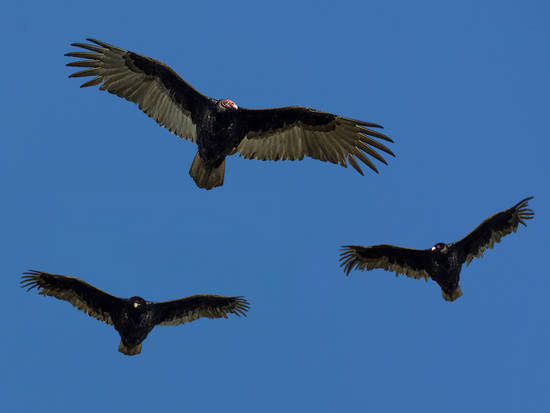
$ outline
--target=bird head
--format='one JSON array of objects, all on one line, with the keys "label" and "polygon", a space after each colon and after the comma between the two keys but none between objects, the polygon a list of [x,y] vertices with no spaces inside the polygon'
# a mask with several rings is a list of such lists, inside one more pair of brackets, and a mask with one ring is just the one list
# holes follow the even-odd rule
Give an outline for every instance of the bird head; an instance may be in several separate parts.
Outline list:
[{"label": "bird head", "polygon": [[144,299],[140,297],[134,296],[129,299],[130,303],[132,304],[133,308],[137,308],[146,303]]},{"label": "bird head", "polygon": [[223,109],[230,109],[234,110],[238,109],[238,107],[232,100],[228,99],[224,99],[220,101],[219,104]]},{"label": "bird head", "polygon": [[433,251],[439,252],[442,253],[446,253],[447,251],[447,245],[444,243],[439,242],[441,243],[437,243],[430,249]]}]

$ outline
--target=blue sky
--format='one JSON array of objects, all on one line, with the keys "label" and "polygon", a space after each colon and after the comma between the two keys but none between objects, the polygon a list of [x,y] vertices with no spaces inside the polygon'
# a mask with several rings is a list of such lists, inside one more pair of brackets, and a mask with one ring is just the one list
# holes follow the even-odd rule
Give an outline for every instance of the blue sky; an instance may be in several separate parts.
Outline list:
[{"label": "blue sky", "polygon": [[[2,286],[5,335],[0,345],[3,370],[2,403],[8,412],[183,410],[261,412],[300,411],[544,412],[550,410],[550,320],[548,300],[550,285],[547,265],[550,195],[548,153],[550,6],[544,1],[468,1],[210,2],[174,5],[164,2],[7,2],[2,10],[3,137],[0,141]],[[263,162],[228,158],[223,188],[201,191],[187,174],[197,147],[167,132],[128,102],[94,88],[80,89],[63,55],[88,36],[164,61],[204,95],[228,97],[245,108],[302,105],[384,125],[397,157],[366,175],[319,161]],[[28,268],[75,275],[115,295],[159,301],[201,293],[246,296],[252,305],[247,319],[201,320],[178,327],[159,327],[150,334],[139,357],[126,357],[117,352],[119,334],[64,302],[25,292],[18,287],[19,275]],[[342,244],[390,243],[419,249],[459,239],[484,219],[531,194],[535,218],[462,271],[462,298],[452,303],[443,301],[438,285],[379,271],[343,274],[337,259]]]}]

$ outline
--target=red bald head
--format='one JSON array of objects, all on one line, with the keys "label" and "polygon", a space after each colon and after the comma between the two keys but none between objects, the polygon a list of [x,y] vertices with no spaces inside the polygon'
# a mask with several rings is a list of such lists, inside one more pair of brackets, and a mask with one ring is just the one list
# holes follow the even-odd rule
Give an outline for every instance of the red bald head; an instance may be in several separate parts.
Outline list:
[{"label": "red bald head", "polygon": [[232,100],[228,99],[224,99],[220,102],[221,104],[221,106],[227,109],[231,109],[235,110],[239,108],[238,107]]}]

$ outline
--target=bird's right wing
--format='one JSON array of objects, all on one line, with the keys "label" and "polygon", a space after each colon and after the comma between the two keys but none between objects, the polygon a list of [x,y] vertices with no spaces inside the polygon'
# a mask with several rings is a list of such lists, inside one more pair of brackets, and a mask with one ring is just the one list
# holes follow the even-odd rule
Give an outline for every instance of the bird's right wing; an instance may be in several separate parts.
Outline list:
[{"label": "bird's right wing", "polygon": [[347,118],[305,107],[295,106],[266,109],[249,109],[241,108],[236,111],[239,125],[245,136],[236,149],[245,159],[272,160],[300,160],[307,157],[338,164],[347,168],[347,162],[363,176],[362,171],[357,160],[362,162],[374,171],[378,172],[377,168],[367,155],[385,164],[386,160],[374,149],[378,149],[390,155],[395,156],[392,151],[376,139],[393,142],[391,138],[373,129],[382,127],[380,125]]},{"label": "bird's right wing", "polygon": [[22,276],[21,286],[29,291],[34,288],[38,288],[40,294],[54,297],[58,299],[67,301],[77,308],[83,311],[93,317],[108,324],[113,325],[113,323],[110,313],[120,299],[102,291],[83,281],[75,277],[52,274],[34,270],[30,270]]},{"label": "bird's right wing", "polygon": [[526,220],[532,219],[534,215],[533,209],[528,208],[528,203],[533,197],[531,196],[522,200],[512,207],[508,209],[495,214],[486,219],[471,232],[455,244],[458,249],[462,262],[470,263],[473,258],[481,257],[485,250],[493,247],[494,243],[499,243],[502,237],[516,231],[520,223],[526,227]]},{"label": "bird's right wing", "polygon": [[429,267],[429,251],[404,248],[391,245],[381,244],[367,247],[355,245],[351,245],[343,246],[340,256],[341,265],[348,276],[352,269],[367,270],[378,268],[394,272],[398,275],[404,274],[411,278],[428,280],[429,276],[427,271]]},{"label": "bird's right wing", "polygon": [[128,51],[94,39],[86,39],[96,44],[75,43],[71,45],[95,52],[69,52],[65,56],[87,59],[68,63],[67,66],[90,68],[69,75],[72,77],[94,76],[93,79],[80,86],[85,87],[101,84],[100,88],[137,104],[139,108],[158,123],[180,137],[196,142],[196,117],[201,111],[208,99],[192,87],[168,66],[157,60]]},{"label": "bird's right wing", "polygon": [[202,317],[213,318],[227,318],[227,314],[234,314],[238,316],[245,316],[249,308],[249,303],[242,297],[228,297],[216,295],[202,294],[165,302],[153,303],[154,308],[156,324],[161,325],[177,325],[193,321]]}]

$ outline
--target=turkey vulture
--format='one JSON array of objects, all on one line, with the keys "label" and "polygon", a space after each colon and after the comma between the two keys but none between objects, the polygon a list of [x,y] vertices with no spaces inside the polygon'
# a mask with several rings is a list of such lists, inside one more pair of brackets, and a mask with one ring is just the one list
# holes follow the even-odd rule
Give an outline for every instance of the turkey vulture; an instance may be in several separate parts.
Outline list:
[{"label": "turkey vulture", "polygon": [[216,100],[203,95],[192,87],[168,66],[159,61],[92,39],[86,39],[96,44],[76,43],[70,44],[92,52],[69,52],[65,56],[87,59],[68,63],[67,66],[90,68],[69,75],[73,77],[95,76],[80,87],[85,87],[102,84],[100,88],[137,104],[139,108],[159,124],[178,136],[196,143],[199,148],[190,169],[190,174],[199,187],[207,189],[223,185],[225,162],[225,157],[239,152],[245,159],[274,160],[301,160],[305,156],[346,166],[346,160],[362,175],[362,171],[356,158],[378,173],[374,164],[367,154],[385,164],[385,160],[373,147],[393,156],[393,152],[373,137],[393,143],[389,137],[370,128],[382,128],[377,124],[360,121],[304,107],[296,106],[267,109],[250,109],[240,108],[230,99]]},{"label": "turkey vulture", "polygon": [[447,244],[439,242],[430,249],[420,250],[382,244],[367,247],[355,245],[343,246],[340,260],[345,272],[349,275],[350,271],[355,268],[362,270],[370,270],[377,268],[396,272],[396,277],[401,273],[413,278],[426,280],[430,277],[441,286],[443,298],[448,301],[454,301],[462,295],[459,283],[460,270],[465,261],[468,265],[473,258],[481,257],[486,249],[490,248],[504,236],[516,231],[519,223],[526,225],[525,220],[532,219],[534,215],[533,211],[527,207],[528,202],[533,196],[524,199],[512,207],[489,217],[470,233],[458,242]]},{"label": "turkey vulture", "polygon": [[228,297],[215,295],[201,294],[164,302],[150,302],[136,296],[126,299],[113,296],[75,277],[51,274],[39,271],[31,270],[22,276],[21,286],[28,291],[36,287],[41,295],[46,295],[70,302],[74,306],[97,319],[113,326],[119,332],[121,339],[118,351],[127,355],[135,355],[141,352],[142,342],[156,325],[177,325],[192,321],[202,317],[215,318],[227,318],[228,313],[245,316],[250,304],[242,297]]}]

